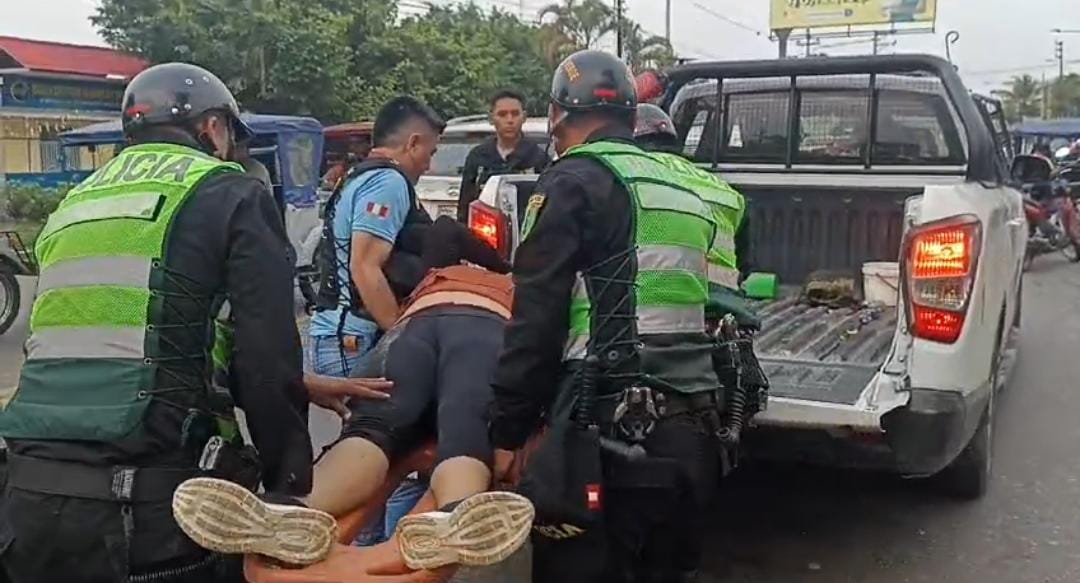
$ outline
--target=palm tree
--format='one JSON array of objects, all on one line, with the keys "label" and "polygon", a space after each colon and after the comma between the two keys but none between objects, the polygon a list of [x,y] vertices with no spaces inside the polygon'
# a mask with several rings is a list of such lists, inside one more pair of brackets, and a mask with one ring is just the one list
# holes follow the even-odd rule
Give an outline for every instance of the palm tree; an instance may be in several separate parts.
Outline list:
[{"label": "palm tree", "polygon": [[540,11],[541,20],[554,15],[554,20],[549,24],[565,38],[573,41],[578,48],[593,48],[594,44],[605,34],[614,30],[615,23],[612,9],[601,0],[564,0],[563,4],[551,4]]},{"label": "palm tree", "polygon": [[1080,74],[1072,73],[1049,84],[1050,99],[1049,106],[1051,117],[1073,117],[1080,116]]},{"label": "palm tree", "polygon": [[622,27],[623,31],[623,53],[631,70],[637,72],[647,68],[664,68],[674,63],[675,55],[666,38],[648,33],[639,24],[628,19],[624,19]]},{"label": "palm tree", "polygon": [[1030,75],[1024,74],[1012,78],[1005,89],[993,91],[992,93],[1003,101],[1007,118],[1011,121],[1019,121],[1026,117],[1032,117],[1039,116],[1042,99],[1043,89],[1040,83]]}]

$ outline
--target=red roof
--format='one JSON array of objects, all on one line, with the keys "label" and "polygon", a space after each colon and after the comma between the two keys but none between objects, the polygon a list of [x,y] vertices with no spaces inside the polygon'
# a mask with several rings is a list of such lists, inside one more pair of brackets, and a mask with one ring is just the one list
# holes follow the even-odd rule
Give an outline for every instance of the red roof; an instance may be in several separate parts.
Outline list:
[{"label": "red roof", "polygon": [[[40,72],[81,75],[104,78],[109,76],[130,78],[149,66],[148,62],[136,56],[109,48],[77,45],[0,36],[0,68],[11,67]],[[14,61],[5,65],[4,61]]]}]

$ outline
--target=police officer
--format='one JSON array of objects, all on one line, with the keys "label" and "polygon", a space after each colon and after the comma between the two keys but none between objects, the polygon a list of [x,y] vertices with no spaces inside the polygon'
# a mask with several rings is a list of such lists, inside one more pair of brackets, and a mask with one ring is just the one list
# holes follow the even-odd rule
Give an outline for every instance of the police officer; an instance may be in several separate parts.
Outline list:
[{"label": "police officer", "polygon": [[[537,507],[541,535],[534,535],[534,580],[541,583],[552,581],[680,581],[692,579],[700,558],[701,520],[718,475],[717,442],[706,420],[714,418],[720,399],[718,379],[711,362],[712,344],[705,332],[704,307],[708,298],[706,257],[715,241],[715,218],[696,193],[691,178],[638,148],[633,141],[636,95],[627,67],[615,57],[595,50],[573,53],[558,68],[553,79],[549,117],[554,147],[561,158],[542,174],[524,220],[525,238],[514,259],[515,301],[495,379],[491,432],[497,450],[496,475],[514,466],[514,453],[539,426],[541,417],[561,419],[583,358],[599,359],[598,398],[594,413],[603,435],[645,447],[651,471],[606,457],[602,490],[590,501],[603,508],[603,527],[589,529],[549,527]],[[618,406],[643,378],[650,381],[649,403],[665,403],[653,427],[642,436],[624,431],[615,416]]]},{"label": "police officer", "polygon": [[656,155],[658,159],[693,181],[695,192],[711,207],[717,228],[714,243],[708,255],[708,269],[710,298],[706,313],[710,320],[717,320],[726,313],[734,313],[742,326],[753,328],[760,327],[760,320],[747,304],[739,287],[740,281],[750,270],[750,231],[745,199],[740,193],[717,175],[701,169],[678,153],[678,135],[672,120],[659,106],[643,103],[638,105],[635,129],[635,142],[643,149]]},{"label": "police officer", "polygon": [[[35,246],[41,270],[18,391],[0,418],[0,432],[9,447],[9,481],[3,503],[2,565],[13,582],[212,581],[224,576],[222,562],[187,539],[175,524],[169,507],[175,486],[203,470],[228,479],[258,481],[253,457],[241,455],[231,405],[242,408],[262,465],[261,480],[268,491],[299,496],[310,490],[312,462],[299,342],[294,319],[292,280],[294,260],[278,210],[262,184],[229,160],[236,140],[250,137],[231,92],[214,74],[191,64],[173,63],[154,66],[133,78],[123,97],[122,122],[129,147],[69,193],[49,219]],[[210,387],[215,319],[227,297],[235,325],[231,396],[216,394]]]}]

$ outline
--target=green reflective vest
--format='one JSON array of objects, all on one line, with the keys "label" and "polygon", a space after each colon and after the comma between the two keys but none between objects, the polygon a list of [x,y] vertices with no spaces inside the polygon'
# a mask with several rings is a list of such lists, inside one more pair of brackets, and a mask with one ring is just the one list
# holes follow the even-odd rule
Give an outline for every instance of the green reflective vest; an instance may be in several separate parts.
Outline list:
[{"label": "green reflective vest", "polygon": [[[632,196],[636,227],[635,238],[638,272],[636,278],[636,311],[638,331],[647,347],[642,360],[646,369],[650,368],[650,336],[687,334],[703,336],[705,330],[704,307],[708,298],[708,273],[707,258],[716,236],[716,222],[711,209],[693,189],[695,185],[656,156],[629,144],[602,141],[573,148],[566,152],[565,157],[588,157],[601,163],[611,171]],[[587,354],[592,311],[584,278],[579,274],[574,288],[570,317],[570,329],[564,355],[565,360],[581,359]],[[694,351],[700,357],[688,360],[700,361],[691,374],[682,376],[696,380],[677,383],[681,390],[691,391],[715,388],[716,384],[706,346]]]},{"label": "green reflective vest", "polygon": [[703,199],[711,210],[716,226],[715,236],[708,254],[708,278],[711,284],[718,285],[731,290],[739,290],[739,275],[735,244],[735,235],[742,222],[746,208],[744,197],[732,187],[715,175],[700,168],[685,158],[676,154],[656,152],[655,157],[677,175],[679,181]]},{"label": "green reflective vest", "polygon": [[[26,358],[16,394],[0,416],[0,433],[4,438],[110,441],[139,435],[147,406],[157,390],[158,361],[165,347],[155,329],[165,308],[163,259],[170,227],[179,209],[204,178],[223,172],[243,172],[239,165],[223,162],[188,147],[163,144],[148,144],[129,147],[69,193],[44,226],[34,249],[41,268],[37,294],[30,317],[30,336],[26,345]],[[213,314],[205,315],[208,328]]]}]

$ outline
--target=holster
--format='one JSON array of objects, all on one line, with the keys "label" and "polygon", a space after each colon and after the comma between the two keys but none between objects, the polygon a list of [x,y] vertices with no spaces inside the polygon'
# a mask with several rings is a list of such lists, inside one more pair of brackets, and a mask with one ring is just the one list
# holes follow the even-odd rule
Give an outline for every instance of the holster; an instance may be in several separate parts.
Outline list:
[{"label": "holster", "polygon": [[231,481],[241,485],[253,491],[257,489],[262,477],[262,465],[259,459],[257,451],[252,446],[224,440],[218,436],[214,436],[208,441],[199,460],[199,470],[205,475]]}]

